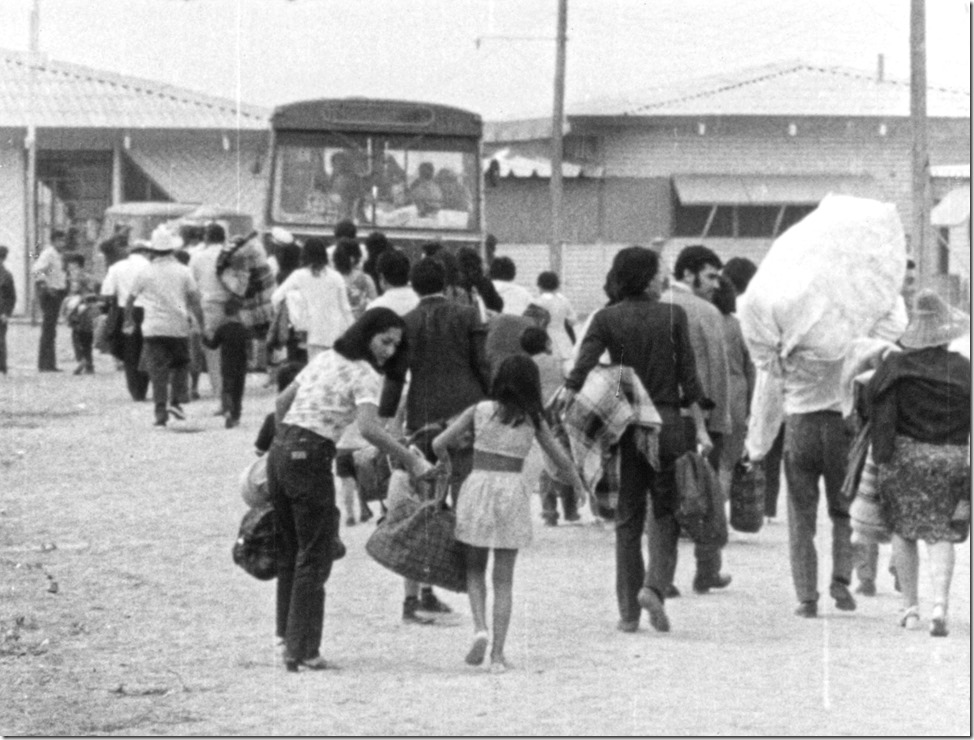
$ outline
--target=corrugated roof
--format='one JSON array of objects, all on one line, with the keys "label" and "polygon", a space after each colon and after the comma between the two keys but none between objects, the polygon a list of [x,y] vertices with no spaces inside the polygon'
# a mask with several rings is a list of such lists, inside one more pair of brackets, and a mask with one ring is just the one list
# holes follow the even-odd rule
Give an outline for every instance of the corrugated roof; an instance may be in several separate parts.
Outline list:
[{"label": "corrugated roof", "polygon": [[[731,71],[724,74],[689,80],[609,98],[594,98],[567,106],[567,121],[591,117],[808,116],[906,118],[910,116],[910,86],[908,82],[887,79],[879,80],[875,74],[838,67],[816,66],[797,60]],[[550,138],[551,118],[526,120],[489,122],[485,126],[485,139],[489,142],[517,141]],[[971,95],[969,90],[959,90],[927,85],[927,113],[930,118],[970,118]]]},{"label": "corrugated roof", "polygon": [[[36,63],[34,95],[34,124],[39,127],[76,128],[228,129],[266,129],[271,110],[156,82],[43,58]],[[0,50],[0,127],[24,127],[28,124],[30,97],[30,65],[27,53]]]},{"label": "corrugated roof", "polygon": [[[569,107],[569,116],[703,116],[707,115],[905,117],[910,115],[910,82],[887,79],[879,80],[875,74],[845,68],[813,65],[797,60],[733,71],[617,98],[593,100]],[[971,91],[951,89],[928,85],[927,110],[929,117],[970,118]]]}]

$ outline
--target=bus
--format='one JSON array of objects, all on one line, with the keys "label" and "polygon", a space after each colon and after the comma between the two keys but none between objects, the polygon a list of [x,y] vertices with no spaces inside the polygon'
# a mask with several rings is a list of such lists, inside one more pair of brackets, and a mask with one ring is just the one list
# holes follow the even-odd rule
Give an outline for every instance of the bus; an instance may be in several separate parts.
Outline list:
[{"label": "bus", "polygon": [[335,224],[349,218],[356,224],[360,237],[379,230],[414,259],[423,243],[436,241],[451,249],[466,245],[482,250],[483,208],[480,165],[483,128],[481,116],[467,111],[437,104],[378,99],[346,98],[298,102],[276,107],[271,120],[271,162],[265,222],[268,228],[279,225],[301,238],[312,236],[332,237]]}]

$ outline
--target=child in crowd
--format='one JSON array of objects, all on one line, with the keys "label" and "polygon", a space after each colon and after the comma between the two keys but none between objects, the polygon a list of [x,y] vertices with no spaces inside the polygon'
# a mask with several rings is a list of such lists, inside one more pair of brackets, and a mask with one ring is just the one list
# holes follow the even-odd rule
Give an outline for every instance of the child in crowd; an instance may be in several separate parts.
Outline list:
[{"label": "child in crowd", "polygon": [[364,523],[368,521],[373,517],[373,513],[367,502],[362,497],[357,484],[356,467],[354,453],[366,447],[367,443],[358,431],[358,426],[353,422],[344,431],[341,438],[336,446],[336,452],[334,460],[335,472],[340,481],[345,510],[346,526],[352,526],[356,523],[355,512],[355,499],[359,500],[360,521]]},{"label": "child in crowd", "polygon": [[99,304],[100,300],[95,290],[93,281],[84,268],[86,259],[80,254],[67,254],[64,259],[68,274],[68,286],[69,294],[63,305],[62,311],[67,324],[71,330],[72,342],[76,360],[78,364],[74,372],[75,375],[94,373],[93,354],[94,332],[95,319],[100,311]]},{"label": "child in crowd", "polygon": [[[201,399],[198,388],[201,374],[206,370],[206,363],[203,351],[202,331],[195,317],[191,314],[189,318],[189,353],[190,357],[189,368],[190,381],[189,398],[182,401],[184,402]],[[182,264],[188,266],[190,262],[192,251],[197,250],[200,239],[197,227],[182,227],[179,233],[191,241],[184,242],[184,247],[175,252],[176,259]]]},{"label": "child in crowd", "polygon": [[[522,350],[529,355],[538,367],[541,382],[542,398],[543,404],[547,405],[563,383],[562,364],[552,353],[552,342],[547,332],[539,327],[528,327],[521,333],[520,342]],[[569,522],[579,521],[581,517],[578,513],[574,491],[571,486],[556,481],[543,467],[539,476],[539,488],[542,505],[542,518],[546,526],[556,526],[559,518],[558,501],[561,500],[565,520]]]},{"label": "child in crowd", "polygon": [[247,370],[247,357],[250,334],[247,328],[241,323],[240,317],[241,301],[232,295],[224,304],[225,321],[209,339],[203,338],[204,345],[211,349],[221,348],[221,374],[223,389],[223,406],[226,419],[225,428],[234,428],[239,424]]},{"label": "child in crowd", "polygon": [[491,648],[491,672],[502,673],[511,667],[503,653],[511,615],[513,574],[517,551],[531,542],[530,497],[521,472],[525,458],[535,439],[556,464],[570,474],[579,497],[585,501],[585,487],[569,456],[556,441],[543,417],[539,374],[536,364],[526,355],[513,355],[502,362],[494,378],[490,400],[481,402],[467,409],[432,442],[433,450],[439,460],[448,460],[448,449],[469,433],[474,434],[474,465],[459,494],[456,511],[456,539],[466,544],[467,587],[475,629],[474,641],[465,659],[470,666],[483,663],[489,640],[486,616],[486,569],[489,552],[493,551],[493,642]]}]

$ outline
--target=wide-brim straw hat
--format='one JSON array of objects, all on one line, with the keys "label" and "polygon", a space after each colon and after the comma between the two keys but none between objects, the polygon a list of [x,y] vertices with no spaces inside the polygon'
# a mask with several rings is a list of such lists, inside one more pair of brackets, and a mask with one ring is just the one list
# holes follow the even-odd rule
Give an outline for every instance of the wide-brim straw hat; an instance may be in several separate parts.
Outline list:
[{"label": "wide-brim straw hat", "polygon": [[955,340],[970,334],[970,317],[962,311],[953,308],[934,291],[927,289],[916,293],[913,313],[906,330],[900,339],[901,346],[910,349],[919,349],[946,345]]}]

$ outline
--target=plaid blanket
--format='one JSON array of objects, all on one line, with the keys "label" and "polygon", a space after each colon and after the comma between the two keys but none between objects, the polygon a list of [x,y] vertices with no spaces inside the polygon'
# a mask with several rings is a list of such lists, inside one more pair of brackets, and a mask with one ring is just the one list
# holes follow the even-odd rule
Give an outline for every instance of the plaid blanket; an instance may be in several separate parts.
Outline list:
[{"label": "plaid blanket", "polygon": [[[619,469],[618,441],[631,423],[637,425],[636,445],[655,469],[659,466],[659,432],[662,426],[662,420],[644,387],[630,366],[597,366],[592,370],[571,404],[567,403],[564,388],[557,393],[546,408],[546,416],[556,438],[569,451],[579,473],[592,491],[601,478],[608,477],[609,491],[618,491]],[[570,482],[545,458],[545,465],[552,477],[563,483]]]},{"label": "plaid blanket", "polygon": [[258,241],[253,238],[239,247],[232,243],[225,245],[218,260],[218,273],[223,284],[228,290],[241,299],[242,303],[240,314],[241,323],[248,328],[260,327],[269,325],[273,316],[271,297],[276,287],[276,281],[267,260],[266,253]]}]

